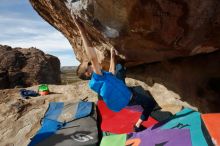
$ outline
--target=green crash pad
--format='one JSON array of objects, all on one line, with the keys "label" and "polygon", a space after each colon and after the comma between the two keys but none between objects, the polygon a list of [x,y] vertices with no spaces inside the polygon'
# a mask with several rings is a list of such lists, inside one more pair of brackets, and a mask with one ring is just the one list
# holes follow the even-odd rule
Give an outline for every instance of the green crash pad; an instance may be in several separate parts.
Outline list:
[{"label": "green crash pad", "polygon": [[127,135],[125,134],[120,134],[118,135],[112,135],[103,137],[101,142],[100,146],[125,146],[126,139]]}]

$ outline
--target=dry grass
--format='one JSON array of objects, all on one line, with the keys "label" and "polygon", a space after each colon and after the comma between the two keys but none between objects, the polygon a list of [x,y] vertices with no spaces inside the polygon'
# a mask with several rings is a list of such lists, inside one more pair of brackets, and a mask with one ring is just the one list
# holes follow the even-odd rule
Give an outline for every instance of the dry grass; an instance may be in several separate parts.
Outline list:
[{"label": "dry grass", "polygon": [[76,74],[76,70],[72,69],[68,69],[68,70],[63,69],[62,71],[61,69],[61,77],[62,85],[74,84],[75,83],[79,81],[81,81],[81,78],[80,80]]}]

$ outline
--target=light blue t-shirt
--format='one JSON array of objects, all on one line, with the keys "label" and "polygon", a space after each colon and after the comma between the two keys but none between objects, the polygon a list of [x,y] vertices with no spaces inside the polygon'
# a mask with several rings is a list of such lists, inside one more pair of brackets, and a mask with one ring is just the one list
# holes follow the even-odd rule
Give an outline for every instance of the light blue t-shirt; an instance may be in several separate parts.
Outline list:
[{"label": "light blue t-shirt", "polygon": [[132,95],[132,93],[126,85],[120,80],[115,77],[112,73],[103,71],[102,72],[103,75],[99,75],[95,73],[94,72],[89,83],[89,87],[97,93],[102,96],[102,97],[104,101],[110,109],[116,112],[118,112],[126,106],[127,106],[129,102]]}]

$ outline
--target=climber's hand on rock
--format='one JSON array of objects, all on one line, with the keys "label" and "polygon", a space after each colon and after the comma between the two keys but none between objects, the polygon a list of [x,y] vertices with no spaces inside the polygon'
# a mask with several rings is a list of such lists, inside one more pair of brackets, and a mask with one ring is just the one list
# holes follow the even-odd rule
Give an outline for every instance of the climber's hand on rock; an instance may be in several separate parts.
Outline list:
[{"label": "climber's hand on rock", "polygon": [[113,47],[111,49],[111,55],[114,56],[118,56],[119,54],[117,50]]}]

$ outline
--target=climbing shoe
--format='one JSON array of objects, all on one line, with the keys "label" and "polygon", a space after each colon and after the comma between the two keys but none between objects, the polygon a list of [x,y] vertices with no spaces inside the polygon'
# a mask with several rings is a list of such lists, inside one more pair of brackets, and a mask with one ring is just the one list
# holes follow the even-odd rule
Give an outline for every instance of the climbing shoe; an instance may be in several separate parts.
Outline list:
[{"label": "climbing shoe", "polygon": [[140,132],[146,129],[147,128],[142,125],[139,127],[138,128],[135,124],[133,127],[133,131],[136,132]]}]

